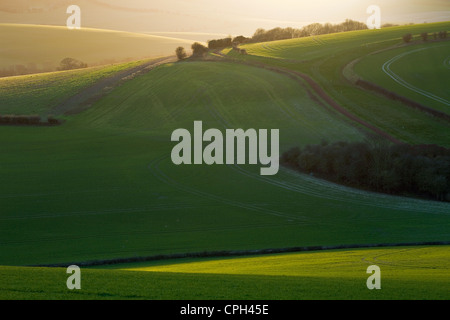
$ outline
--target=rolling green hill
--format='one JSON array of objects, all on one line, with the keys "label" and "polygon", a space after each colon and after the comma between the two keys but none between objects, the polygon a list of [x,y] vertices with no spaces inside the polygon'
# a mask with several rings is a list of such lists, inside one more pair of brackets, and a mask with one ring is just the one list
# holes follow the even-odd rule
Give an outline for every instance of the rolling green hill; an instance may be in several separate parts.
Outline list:
[{"label": "rolling green hill", "polygon": [[[379,30],[370,30],[358,31],[296,39],[243,45],[242,48],[246,49],[249,55],[245,56],[240,55],[229,49],[224,51],[228,57],[252,63],[264,63],[268,65],[285,68],[301,72],[310,76],[332,97],[350,112],[367,121],[405,142],[415,144],[439,144],[449,147],[448,132],[449,128],[448,121],[442,121],[434,117],[425,116],[422,111],[416,110],[399,102],[390,100],[383,96],[363,90],[347,80],[343,73],[346,66],[357,59],[373,53],[402,45],[402,36],[407,33],[412,33],[417,39],[422,32],[437,32],[450,29],[450,22],[444,22],[387,28]],[[444,87],[448,80],[442,81],[442,77],[431,74],[431,83],[440,81]]]},{"label": "rolling green hill", "polygon": [[170,161],[171,133],[178,128],[192,129],[194,120],[203,120],[205,128],[280,128],[281,152],[297,144],[318,143],[322,140],[359,140],[364,138],[363,128],[356,128],[342,116],[312,99],[299,81],[267,70],[228,63],[196,62],[161,66],[149,73],[129,81],[109,94],[84,113],[69,119],[65,125],[55,128],[0,127],[2,151],[2,164],[0,172],[4,180],[0,187],[2,210],[0,232],[1,253],[0,264],[15,265],[53,263],[169,253],[316,245],[367,243],[386,243],[447,240],[449,204],[432,202],[368,193],[343,187],[283,169],[274,177],[259,176],[259,166],[176,166]]},{"label": "rolling green hill", "polygon": [[448,65],[448,60],[450,56],[450,41],[439,41],[428,43],[414,45],[387,51],[368,56],[355,65],[355,69],[356,73],[368,80],[383,87],[394,91],[417,102],[448,114],[450,114],[450,94],[448,88],[450,73],[450,68]]},{"label": "rolling green hill", "polygon": [[[437,143],[449,147],[448,123],[357,88],[343,78],[342,69],[355,58],[397,43],[406,29],[394,29],[372,33],[377,37],[366,36],[372,32],[317,37],[330,44],[318,44],[316,57],[305,44],[313,39],[289,40],[285,42],[248,45],[250,56],[227,55],[248,63],[198,61],[167,64],[132,79],[115,88],[84,112],[67,117],[64,125],[56,127],[0,127],[1,160],[0,165],[0,266],[39,265],[178,253],[229,250],[248,250],[306,246],[447,241],[450,227],[450,204],[377,194],[344,187],[282,168],[276,176],[261,176],[257,165],[175,166],[170,159],[172,132],[180,127],[193,131],[193,121],[203,120],[204,128],[280,129],[281,153],[292,147],[329,141],[362,141],[369,130],[333,109],[300,77],[263,68],[261,63],[307,73],[348,110],[399,139],[410,143]],[[275,296],[281,298],[331,298],[323,281],[330,261],[335,261],[337,255],[323,253],[317,260],[317,274],[282,274],[286,268],[295,268],[298,256],[286,256],[278,275],[245,270],[248,260],[236,260],[237,274],[228,275],[229,269],[212,264],[205,269],[218,269],[220,274],[165,273],[170,269],[185,272],[184,266],[169,267],[161,273],[100,270],[86,270],[87,290],[76,293],[76,298],[175,298],[202,285],[204,291],[194,298],[232,298],[255,299]],[[8,298],[75,298],[65,288],[54,290],[53,277],[64,280],[67,275],[60,269],[1,267],[0,271],[9,281],[1,294]],[[423,281],[419,268],[411,272],[404,267],[405,275],[390,273],[391,289],[378,298],[400,298],[442,297],[440,269]],[[343,298],[374,298],[361,282],[364,293],[360,296],[360,283],[341,281],[356,269],[349,268],[335,270],[342,278],[330,279],[334,292],[341,290]],[[422,264],[446,265],[447,251],[432,247],[430,255],[424,254]],[[147,293],[147,280],[156,285],[168,281],[179,293],[157,291]],[[28,86],[20,86],[8,96],[9,101],[20,100]],[[347,250],[347,262],[361,267],[359,255]],[[234,287],[238,280],[249,287],[247,292]],[[227,283],[224,295],[216,291],[223,282]],[[272,292],[258,290],[270,285],[276,286]],[[295,50],[310,58],[296,59]],[[409,287],[407,294],[399,294],[399,289]],[[84,78],[81,72],[74,74],[75,80]],[[60,92],[48,82],[50,92]],[[116,287],[112,279],[124,281]],[[296,291],[299,287],[308,288],[308,292]],[[421,291],[412,292],[417,283]],[[196,265],[198,272],[206,265]],[[121,291],[126,284],[134,285]],[[363,271],[359,280],[367,277]],[[26,285],[22,279],[32,279]],[[409,281],[417,275],[417,282]],[[180,289],[180,278],[185,285]]]},{"label": "rolling green hill", "polygon": [[52,112],[54,108],[79,92],[106,78],[114,76],[124,71],[132,69],[141,65],[145,64],[148,60],[137,61],[75,70],[61,71],[37,74],[0,78],[0,114],[4,115],[8,114],[27,115],[34,114],[45,115]]}]

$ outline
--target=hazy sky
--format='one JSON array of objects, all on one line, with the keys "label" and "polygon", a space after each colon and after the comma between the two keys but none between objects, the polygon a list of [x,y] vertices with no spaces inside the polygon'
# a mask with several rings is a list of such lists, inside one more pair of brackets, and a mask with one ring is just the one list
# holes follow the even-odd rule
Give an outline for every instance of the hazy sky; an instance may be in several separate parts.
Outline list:
[{"label": "hazy sky", "polygon": [[[341,22],[348,18],[365,22],[369,16],[366,12],[368,5],[378,5],[382,12],[382,23],[392,22],[397,23],[446,21],[450,20],[450,0],[281,0],[127,0],[0,0],[0,22],[64,25],[67,17],[65,10],[69,4],[78,4],[82,10],[82,26],[137,32],[173,32],[229,34],[234,35],[243,34],[249,36],[259,27],[267,29],[277,27],[300,27],[315,22]],[[34,13],[29,12],[34,7]]]}]

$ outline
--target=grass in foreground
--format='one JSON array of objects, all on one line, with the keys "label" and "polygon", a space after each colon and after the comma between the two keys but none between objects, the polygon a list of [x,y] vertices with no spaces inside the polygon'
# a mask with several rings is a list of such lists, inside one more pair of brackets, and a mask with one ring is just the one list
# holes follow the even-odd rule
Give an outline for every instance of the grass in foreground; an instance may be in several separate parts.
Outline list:
[{"label": "grass in foreground", "polygon": [[[449,247],[405,247],[397,248],[345,250],[274,255],[201,261],[197,260],[183,261],[162,261],[145,266],[114,266],[128,270],[113,270],[81,269],[81,290],[69,291],[66,286],[67,275],[64,268],[38,268],[0,267],[0,276],[2,280],[0,291],[0,299],[165,299],[169,300],[200,299],[212,300],[233,299],[254,300],[355,299],[440,299],[445,300],[450,298],[448,290],[450,284],[449,269],[450,263]],[[367,290],[366,282],[370,274],[366,273],[367,267],[374,264],[381,268],[381,290]]]}]

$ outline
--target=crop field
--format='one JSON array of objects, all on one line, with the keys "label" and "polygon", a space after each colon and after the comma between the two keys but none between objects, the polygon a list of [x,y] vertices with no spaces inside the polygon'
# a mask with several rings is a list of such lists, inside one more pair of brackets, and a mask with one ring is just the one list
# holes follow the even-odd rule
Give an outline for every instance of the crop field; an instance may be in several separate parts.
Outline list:
[{"label": "crop field", "polygon": [[450,56],[450,42],[446,41],[444,42],[426,43],[388,51],[366,57],[355,66],[355,71],[364,78],[383,87],[388,88],[402,95],[443,112],[450,114],[450,96],[447,79],[449,78],[450,68],[449,62]]},{"label": "crop field", "polygon": [[135,60],[163,56],[172,55],[176,47],[180,45],[187,46],[191,41],[180,39],[106,30],[84,28],[79,30],[70,30],[65,27],[32,25],[8,24],[0,24],[0,39],[3,49],[0,55],[0,68],[6,68],[19,64],[26,66],[31,63],[41,68],[46,66],[56,68],[63,59],[69,57],[80,60],[91,66],[105,64],[113,62],[122,62],[126,60]]},{"label": "crop field", "polygon": [[0,114],[33,114],[44,115],[49,113],[60,103],[82,90],[105,78],[112,76],[120,72],[141,65],[148,60],[137,61],[110,65],[106,66],[66,71],[54,72],[10,77],[0,78]]},{"label": "crop field", "polygon": [[[35,267],[45,265],[209,251],[252,250],[289,247],[410,243],[448,241],[450,226],[450,204],[367,192],[342,186],[282,168],[276,176],[260,176],[260,165],[174,165],[170,157],[175,142],[171,142],[171,132],[182,127],[193,133],[194,121],[203,121],[203,129],[280,129],[280,153],[296,146],[338,141],[363,141],[370,130],[334,109],[301,78],[252,65],[257,62],[308,74],[332,97],[353,114],[402,141],[413,143],[434,143],[449,147],[448,123],[356,87],[344,80],[342,69],[356,58],[396,44],[407,28],[381,30],[368,42],[364,32],[272,43],[248,45],[250,56],[239,57],[229,51],[228,56],[247,63],[192,61],[163,64],[114,88],[84,112],[66,116],[64,125],[53,127],[26,127],[0,126],[0,277],[6,280],[0,289],[0,298],[135,299],[217,299],[392,298],[449,298],[442,283],[448,283],[448,247],[419,247],[348,250],[195,261],[161,261],[155,264],[118,266],[115,270],[83,269],[83,291],[67,292],[65,269]],[[109,67],[0,80],[0,113],[47,113],[55,104],[98,80],[140,63]],[[365,269],[370,263],[382,264],[386,279],[381,293],[367,290]],[[321,56],[307,55],[316,45],[310,41],[328,41]],[[426,28],[439,30],[448,24],[429,24]],[[337,49],[339,36],[350,39]],[[310,58],[295,58],[297,50]],[[424,26],[410,26],[417,33]]]},{"label": "crop field", "polygon": [[412,33],[417,40],[420,34],[426,31],[430,33],[446,30],[449,26],[448,22],[442,23],[435,23],[405,26],[389,28],[384,28],[377,30],[369,30],[355,31],[324,35],[320,35],[296,39],[275,41],[262,43],[249,44],[242,47],[248,51],[249,55],[255,55],[280,59],[295,60],[299,62],[305,62],[318,61],[324,58],[332,59],[348,52],[350,48],[357,51],[364,50],[374,51],[387,45],[396,45],[405,33]]},{"label": "crop field", "polygon": [[[0,277],[4,280],[0,289],[0,299],[106,299],[162,299],[166,300],[229,299],[293,300],[316,299],[420,299],[447,300],[449,296],[449,264],[448,247],[412,247],[408,248],[395,248],[344,250],[271,255],[254,257],[202,260],[159,261],[151,266],[135,265],[119,265],[112,269],[82,269],[82,290],[69,291],[65,287],[66,273],[64,268],[42,268],[0,267]],[[367,275],[366,268],[373,264],[379,265],[382,271],[381,290],[368,290],[366,286]]]},{"label": "crop field", "polygon": [[[449,204],[432,202],[367,193],[342,187],[283,169],[274,177],[261,177],[256,166],[175,166],[170,159],[170,133],[177,128],[191,129],[195,120],[202,119],[205,127],[281,128],[281,152],[297,144],[318,143],[322,140],[356,140],[364,138],[362,128],[356,128],[340,116],[310,99],[299,83],[287,77],[261,69],[225,63],[205,63],[197,62],[162,66],[149,73],[126,83],[101,100],[91,109],[71,119],[63,126],[56,128],[29,128],[1,127],[2,161],[1,173],[4,182],[0,187],[2,210],[0,265],[39,264],[208,250],[253,249],[302,245],[321,245],[367,243],[381,243],[446,240],[449,220]],[[239,86],[234,80],[239,77]]]},{"label": "crop field", "polygon": [[[402,36],[406,33],[412,33],[416,39],[420,38],[419,34],[425,31],[431,33],[450,29],[450,24],[446,22],[421,25],[406,26],[374,30],[356,31],[330,35],[323,35],[313,37],[245,45],[241,47],[246,49],[249,55],[245,56],[240,56],[229,50],[224,51],[229,56],[235,59],[251,62],[262,62],[266,64],[301,72],[310,76],[335,100],[352,113],[380,128],[403,141],[414,144],[422,143],[427,144],[437,143],[449,147],[450,143],[448,137],[449,123],[433,117],[425,116],[423,112],[416,110],[397,102],[359,88],[345,78],[343,74],[345,67],[355,60],[381,50],[402,46]],[[433,83],[443,79],[440,75],[431,74],[430,78]],[[441,86],[445,86],[446,82],[441,80]],[[442,47],[440,53],[445,52]]]}]

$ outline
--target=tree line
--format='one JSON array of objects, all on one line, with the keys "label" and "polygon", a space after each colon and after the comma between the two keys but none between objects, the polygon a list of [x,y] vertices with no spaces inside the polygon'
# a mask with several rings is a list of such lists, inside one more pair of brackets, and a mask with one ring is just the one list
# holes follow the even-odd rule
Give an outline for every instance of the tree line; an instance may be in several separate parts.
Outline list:
[{"label": "tree line", "polygon": [[25,65],[21,64],[17,64],[6,68],[0,69],[0,77],[17,76],[22,75],[39,73],[57,71],[71,70],[78,69],[86,68],[89,66],[83,62],[73,58],[68,57],[63,59],[60,63],[58,67],[54,68],[54,67],[47,63],[43,68],[39,68],[36,63],[29,63]]},{"label": "tree line", "polygon": [[354,143],[342,142],[331,143],[324,142],[319,145],[309,145],[303,148],[293,148],[283,154],[280,160],[282,165],[296,170],[300,172],[310,174],[340,184],[361,189],[396,195],[411,196],[441,201],[450,201],[450,149],[434,145],[418,145],[375,143],[371,141]]},{"label": "tree line", "polygon": [[[237,49],[240,44],[254,43],[288,39],[306,37],[310,36],[334,33],[368,29],[366,24],[361,22],[355,21],[347,18],[344,22],[338,24],[324,23],[326,24],[314,23],[306,26],[300,29],[290,28],[292,27],[284,28],[279,27],[269,30],[267,30],[260,28],[256,30],[252,37],[249,38],[242,35],[233,38],[230,36],[225,38],[209,40],[206,46],[197,42],[192,45],[193,57],[200,57],[210,50],[214,50],[232,47]],[[176,53],[179,60],[187,59],[187,54],[183,47],[177,47]],[[242,54],[246,54],[246,52],[238,51]]]},{"label": "tree line", "polygon": [[324,23],[326,24],[314,23],[306,26],[300,29],[290,28],[292,27],[284,28],[275,28],[267,31],[261,28],[256,30],[250,41],[251,42],[263,42],[270,41],[281,40],[314,36],[333,33],[344,32],[369,29],[365,23],[355,21],[347,18],[344,22],[338,24]]},{"label": "tree line", "polygon": [[61,120],[57,119],[52,115],[47,116],[45,120],[39,115],[0,115],[0,125],[12,125],[17,126],[15,125],[32,126],[53,126],[61,124],[62,122]]},{"label": "tree line", "polygon": [[[441,31],[439,32],[435,32],[431,34],[427,33],[429,32],[424,32],[420,34],[420,38],[421,37],[423,41],[427,41],[431,38],[434,40],[445,40],[448,36],[448,32],[446,31]],[[411,42],[414,38],[414,36],[410,33],[406,34],[402,37],[402,38],[405,43],[407,43]]]}]

